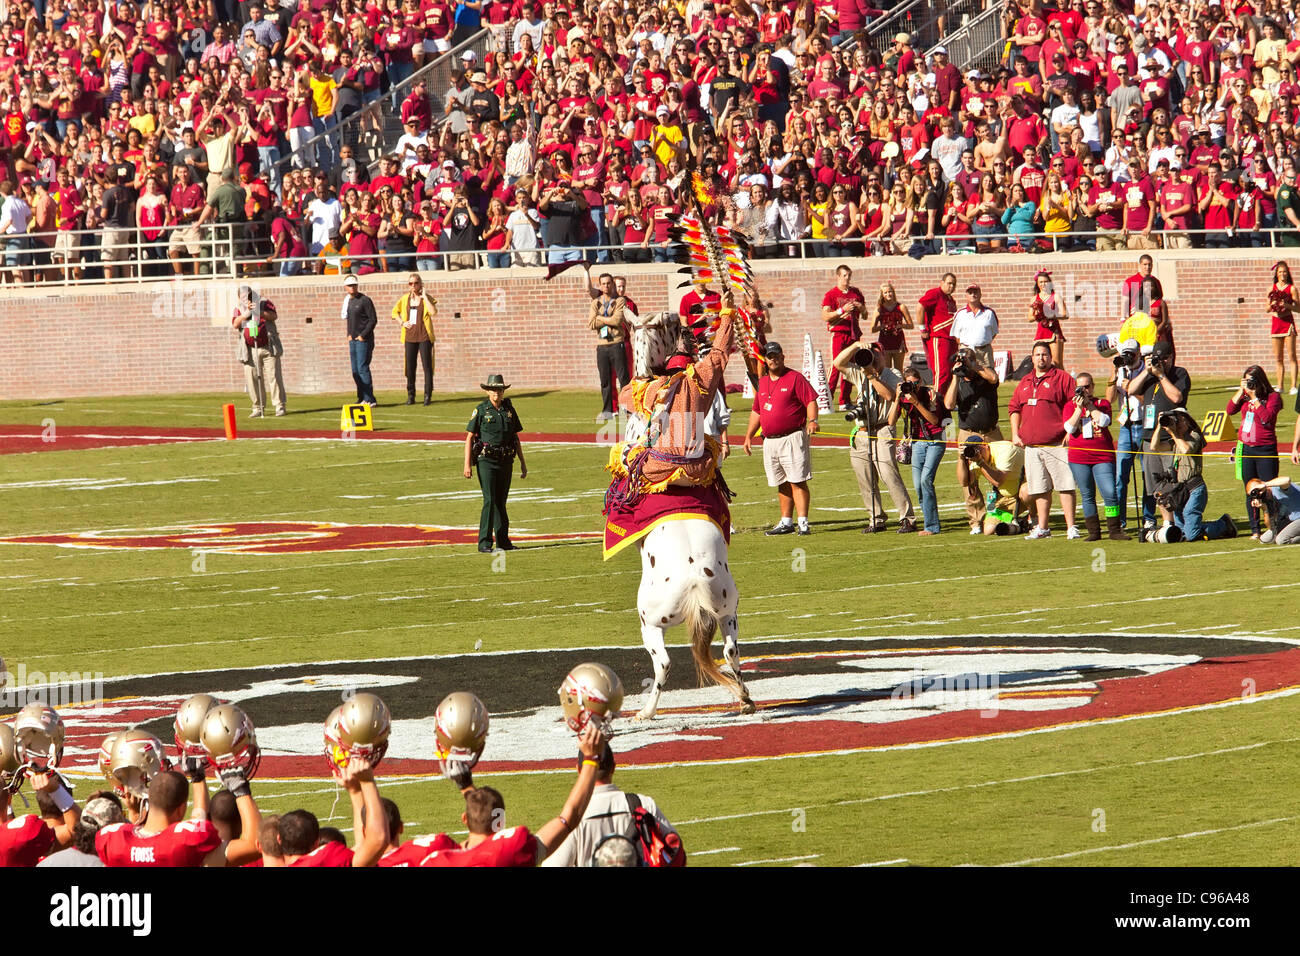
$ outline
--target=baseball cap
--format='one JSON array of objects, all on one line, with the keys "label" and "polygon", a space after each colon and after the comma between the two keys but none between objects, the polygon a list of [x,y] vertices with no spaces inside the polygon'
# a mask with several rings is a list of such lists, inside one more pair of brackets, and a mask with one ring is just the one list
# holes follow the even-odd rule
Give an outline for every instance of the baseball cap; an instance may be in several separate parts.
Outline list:
[{"label": "baseball cap", "polygon": [[1170,343],[1166,341],[1158,341],[1152,346],[1151,356],[1154,358],[1168,358],[1172,353],[1172,347]]},{"label": "baseball cap", "polygon": [[969,286],[964,290],[968,293],[977,293],[981,291],[981,287],[977,284],[973,284]]},{"label": "baseball cap", "polygon": [[946,56],[947,52],[946,47],[941,45],[935,47],[932,52],[933,54],[937,55],[941,54]]},{"label": "baseball cap", "polygon": [[660,105],[656,110],[656,116],[666,116],[670,114],[670,111],[668,107],[664,105]]},{"label": "baseball cap", "polygon": [[471,50],[467,50],[462,53],[462,60],[467,61],[474,61],[477,57],[475,51]]},{"label": "baseball cap", "polygon": [[1140,349],[1140,343],[1134,338],[1130,338],[1119,344],[1119,352],[1130,352],[1137,353]]},{"label": "baseball cap", "polygon": [[345,287],[350,286],[359,286],[359,281],[356,275],[349,274],[349,275],[345,277],[344,282]]},{"label": "baseball cap", "polygon": [[976,69],[971,69],[966,75],[966,79],[978,79],[981,75],[980,71]]},{"label": "baseball cap", "polygon": [[769,341],[763,348],[763,353],[765,356],[784,355],[783,350],[779,343]]},{"label": "baseball cap", "polygon": [[964,441],[963,444],[967,446],[980,446],[985,444],[986,440],[983,436],[976,434],[969,435]]},{"label": "baseball cap", "polygon": [[114,801],[106,797],[97,797],[88,801],[82,811],[81,816],[82,821],[89,825],[93,825],[96,829],[113,824],[126,821],[121,807]]},{"label": "baseball cap", "polygon": [[470,76],[470,82],[475,83],[486,84],[487,80],[486,76],[483,72],[479,71],[474,73]]},{"label": "baseball cap", "polygon": [[911,39],[911,35],[905,32],[897,33],[894,38],[895,42],[905,43],[910,43]]}]

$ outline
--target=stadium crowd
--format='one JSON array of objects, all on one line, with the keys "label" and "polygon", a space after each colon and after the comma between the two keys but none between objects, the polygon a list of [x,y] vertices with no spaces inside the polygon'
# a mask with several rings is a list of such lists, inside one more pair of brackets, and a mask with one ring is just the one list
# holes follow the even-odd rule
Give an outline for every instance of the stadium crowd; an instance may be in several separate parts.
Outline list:
[{"label": "stadium crowd", "polygon": [[[262,760],[254,726],[244,710],[203,693],[192,696],[179,705],[174,723],[174,757],[159,738],[138,727],[122,728],[103,739],[98,766],[111,788],[92,792],[78,805],[64,776],[66,727],[58,711],[44,703],[28,703],[0,733],[0,867],[186,867],[639,866],[684,866],[687,859],[679,836],[652,798],[621,790],[611,782],[618,762],[608,742],[610,720],[620,712],[622,685],[609,667],[587,662],[571,671],[558,691],[565,722],[577,735],[579,773],[559,813],[533,830],[507,818],[505,798],[493,787],[475,786],[472,772],[487,743],[490,715],[480,699],[468,691],[451,693],[437,707],[432,749],[444,774],[464,796],[466,838],[461,842],[444,833],[408,838],[398,804],[380,796],[374,773],[387,752],[393,722],[384,700],[371,693],[353,693],[327,717],[323,729],[324,751],[332,776],[348,795],[354,844],[349,848],[344,833],[303,808],[276,815],[263,814],[252,794],[252,781]],[[35,796],[34,812],[15,816],[12,800],[27,783]],[[210,776],[220,783],[210,791]]]},{"label": "stadium crowd", "polygon": [[[0,26],[1,234],[11,281],[104,273],[192,270],[213,223],[239,225],[239,252],[290,275],[303,268],[333,272],[510,266],[585,257],[637,262],[669,257],[665,244],[693,164],[714,193],[708,213],[745,233],[760,257],[1095,249],[1268,244],[1267,228],[1278,227],[1280,244],[1300,244],[1300,201],[1295,190],[1299,43],[1294,11],[1280,0],[1148,3],[1018,0],[1005,4],[997,69],[960,71],[941,45],[926,53],[900,32],[882,55],[862,28],[886,12],[859,0],[802,0],[798,3],[511,0],[504,2],[305,0],[276,6],[195,0],[105,4],[101,0],[10,3]],[[343,141],[338,124],[367,109],[366,131],[390,108],[400,113],[405,132],[372,172]],[[394,87],[483,27],[492,30],[494,52],[459,56],[450,88]]]}]

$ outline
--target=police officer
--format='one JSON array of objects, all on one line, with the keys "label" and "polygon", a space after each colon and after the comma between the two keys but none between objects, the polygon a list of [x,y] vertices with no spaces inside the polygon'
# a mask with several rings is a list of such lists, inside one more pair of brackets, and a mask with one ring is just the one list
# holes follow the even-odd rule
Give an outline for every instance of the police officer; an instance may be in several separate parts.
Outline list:
[{"label": "police officer", "polygon": [[515,546],[509,541],[506,504],[513,472],[513,460],[517,455],[520,465],[520,478],[526,478],[527,472],[522,446],[518,437],[522,425],[511,402],[504,397],[509,386],[501,374],[493,374],[480,387],[488,393],[488,398],[477,406],[468,422],[463,473],[465,478],[470,478],[476,463],[484,500],[479,529],[479,551],[485,553],[493,552],[494,528],[496,549],[513,550]]}]

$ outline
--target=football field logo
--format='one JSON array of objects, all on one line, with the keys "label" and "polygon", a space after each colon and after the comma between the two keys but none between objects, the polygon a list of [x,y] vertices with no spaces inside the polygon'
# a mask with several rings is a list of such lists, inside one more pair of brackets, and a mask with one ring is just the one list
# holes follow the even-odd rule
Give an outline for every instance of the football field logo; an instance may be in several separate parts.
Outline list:
[{"label": "football field logo", "polygon": [[[453,690],[472,690],[491,713],[491,731],[481,767],[486,772],[571,770],[576,743],[562,720],[555,690],[571,667],[588,659],[612,665],[628,691],[614,741],[621,765],[634,766],[748,760],[901,747],[933,746],[1246,703],[1300,689],[1300,649],[1291,642],[1261,639],[1110,634],[1073,637],[1016,634],[969,637],[769,641],[746,647],[742,668],[759,713],[742,717],[718,688],[693,688],[683,676],[664,693],[659,717],[648,724],[631,721],[650,669],[642,648],[588,648],[331,662],[133,677],[105,680],[103,701],[61,712],[68,726],[68,763],[92,773],[101,740],[110,732],[137,724],[169,741],[176,707],[192,693],[207,692],[240,705],[253,719],[263,751],[262,777],[323,777],[322,722],[339,701],[364,689],[382,696],[394,717],[385,774],[434,774],[434,709]],[[689,648],[670,647],[674,675],[691,674]]]},{"label": "football field logo", "polygon": [[[127,529],[13,536],[0,538],[0,544],[39,544],[88,549],[177,549],[264,555],[421,547],[427,546],[477,544],[478,529],[421,525],[356,525],[328,522],[287,521],[283,522],[240,522],[195,525],[173,528]],[[541,543],[561,541],[599,539],[601,532],[511,535],[517,543]]]}]

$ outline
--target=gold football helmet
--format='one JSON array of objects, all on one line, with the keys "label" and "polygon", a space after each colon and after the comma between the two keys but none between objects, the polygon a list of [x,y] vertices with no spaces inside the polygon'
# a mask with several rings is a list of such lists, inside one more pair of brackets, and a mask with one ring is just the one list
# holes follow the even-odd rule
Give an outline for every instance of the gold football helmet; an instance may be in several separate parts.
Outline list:
[{"label": "gold football helmet", "polygon": [[65,730],[62,720],[53,708],[39,703],[31,703],[24,707],[15,718],[13,729],[18,755],[21,762],[31,764],[36,773],[44,773],[48,768],[57,768],[63,758]]},{"label": "gold football helmet", "polygon": [[115,731],[106,736],[101,744],[98,760],[99,769],[107,781],[114,785],[115,790],[119,789],[117,779],[113,776],[112,769],[113,752],[116,742],[123,732]]},{"label": "gold football helmet", "polygon": [[435,753],[439,761],[457,761],[468,762],[471,767],[477,762],[485,747],[489,729],[489,714],[481,700],[474,694],[467,692],[454,692],[443,699],[436,710],[435,719]]},{"label": "gold football helmet", "polygon": [[152,778],[168,769],[170,765],[165,753],[165,747],[160,739],[140,728],[130,728],[115,735],[109,769],[116,788],[140,798],[144,795]]},{"label": "gold football helmet", "polygon": [[219,773],[224,770],[238,770],[247,781],[253,778],[260,760],[260,753],[253,724],[243,710],[231,704],[222,704],[210,709],[204,717],[200,734],[200,742],[205,752]]},{"label": "gold football helmet", "polygon": [[7,724],[0,724],[0,791],[11,793],[17,792],[20,788],[24,779],[23,762],[19,756],[13,729]]},{"label": "gold football helmet", "polygon": [[329,761],[332,773],[340,775],[352,757],[368,758],[372,768],[377,767],[387,751],[391,725],[390,713],[382,699],[372,693],[357,693],[331,712],[325,723],[324,732],[325,753]]},{"label": "gold football helmet", "polygon": [[174,720],[174,739],[179,757],[207,757],[201,739],[203,721],[209,711],[222,703],[213,696],[201,693],[192,696],[181,704]]},{"label": "gold football helmet", "polygon": [[599,726],[605,727],[618,714],[623,702],[623,689],[620,680],[611,668],[602,664],[589,662],[578,665],[567,675],[558,692],[565,720],[571,729],[581,732],[589,720],[595,720]]}]

